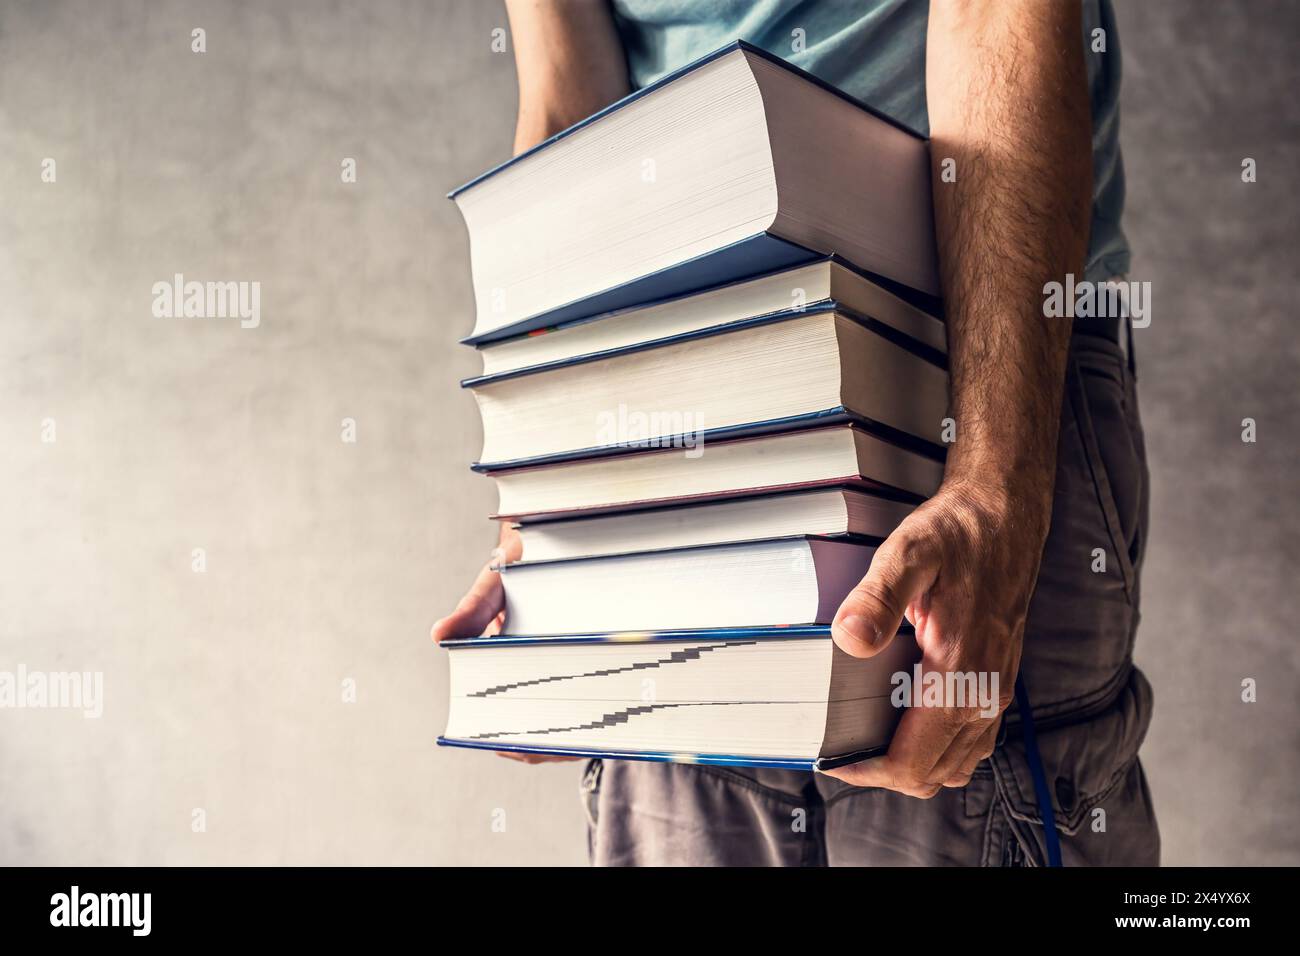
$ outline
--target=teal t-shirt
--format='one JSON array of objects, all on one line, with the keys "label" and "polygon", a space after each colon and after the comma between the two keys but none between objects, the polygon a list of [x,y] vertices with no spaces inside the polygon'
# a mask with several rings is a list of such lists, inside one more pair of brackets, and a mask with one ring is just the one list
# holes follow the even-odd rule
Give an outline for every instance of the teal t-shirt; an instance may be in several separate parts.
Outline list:
[{"label": "teal t-shirt", "polygon": [[[929,0],[613,0],[615,19],[625,47],[633,88],[642,88],[694,60],[739,38],[781,57],[927,136],[929,132],[925,87],[925,56]],[[1084,0],[1081,40],[1085,47],[1092,104],[1094,192],[1086,279],[1098,281],[1129,272],[1129,248],[1121,227],[1125,188],[1119,141],[1120,49],[1111,0]],[[1096,52],[1097,30],[1103,30],[1104,52]]]}]

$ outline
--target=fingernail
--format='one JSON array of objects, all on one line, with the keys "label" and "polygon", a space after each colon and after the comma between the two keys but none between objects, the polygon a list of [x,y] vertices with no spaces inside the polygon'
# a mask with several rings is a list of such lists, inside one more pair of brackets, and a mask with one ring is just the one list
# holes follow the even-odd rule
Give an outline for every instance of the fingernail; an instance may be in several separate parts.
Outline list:
[{"label": "fingernail", "polygon": [[874,646],[881,642],[882,634],[871,621],[863,617],[854,615],[846,618],[841,623],[841,628],[848,632],[853,638],[863,643]]}]

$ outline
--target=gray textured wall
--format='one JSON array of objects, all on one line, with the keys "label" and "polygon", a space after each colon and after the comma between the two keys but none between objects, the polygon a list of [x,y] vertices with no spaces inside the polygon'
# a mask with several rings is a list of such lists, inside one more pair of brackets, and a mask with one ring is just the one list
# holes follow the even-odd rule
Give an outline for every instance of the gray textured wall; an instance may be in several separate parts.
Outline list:
[{"label": "gray textured wall", "polygon": [[[452,345],[471,325],[467,248],[459,218],[442,193],[508,153],[515,97],[511,57],[490,52],[490,30],[506,23],[498,5],[484,2],[208,3],[49,0],[0,6],[0,668],[104,671],[104,717],[52,710],[0,711],[0,863],[579,863],[585,858],[574,766],[530,767],[431,746],[443,718],[446,662],[426,641],[429,622],[453,602],[491,544],[489,483],[465,471],[480,438],[472,401],[454,383],[474,370],[473,355]],[[1300,862],[1290,811],[1297,806],[1294,451],[1296,343],[1285,327],[1295,300],[1296,14],[1286,4],[1149,1],[1120,7],[1127,70],[1124,120],[1136,277],[1154,282],[1154,323],[1137,342],[1156,497],[1139,658],[1157,686],[1158,713],[1145,755],[1171,863]],[[262,282],[262,324],[153,318],[151,285],[174,275]],[[1238,703],[1241,677],[1259,678],[1259,704]],[[1259,420],[1260,442],[1242,445],[1240,418]],[[1258,159],[1260,182],[1240,183],[1241,157]],[[342,158],[358,160],[358,183],[340,182]],[[190,52],[192,28],[207,30],[207,53]],[[341,442],[342,418],[356,419],[358,442]],[[57,161],[57,182],[41,183],[44,158]],[[192,571],[192,549],[206,549],[207,572]],[[207,832],[192,831],[193,809],[206,811]],[[341,701],[345,679],[356,681],[357,702]]]},{"label": "gray textured wall", "polygon": [[[1266,0],[1227,4],[1204,0],[1132,0],[1117,6],[1124,55],[1123,146],[1130,187],[1126,228],[1135,250],[1134,278],[1152,281],[1153,324],[1137,333],[1139,391],[1152,473],[1152,534],[1144,576],[1143,617],[1136,656],[1156,689],[1156,714],[1143,755],[1161,823],[1166,864],[1300,864],[1300,838],[1292,822],[1300,801],[1300,646],[1296,640],[1300,511],[1295,500],[1300,343],[1295,330],[1298,277],[1297,171],[1300,167],[1300,72],[1295,54],[1300,27],[1300,7]],[[1248,416],[1257,420],[1258,442],[1243,444],[1241,421]],[[1241,162],[1247,156],[1257,161],[1258,182],[1243,184]],[[1241,680],[1258,681],[1258,703],[1241,702]]]}]

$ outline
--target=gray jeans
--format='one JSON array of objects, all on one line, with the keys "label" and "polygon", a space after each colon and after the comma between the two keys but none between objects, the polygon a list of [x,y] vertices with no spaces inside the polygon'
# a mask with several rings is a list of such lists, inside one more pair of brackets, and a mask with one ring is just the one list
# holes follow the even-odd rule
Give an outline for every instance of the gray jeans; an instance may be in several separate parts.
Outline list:
[{"label": "gray jeans", "polygon": [[[1139,608],[1139,573],[1147,535],[1148,480],[1132,363],[1121,346],[1099,335],[1075,334],[1072,344],[1061,423],[1052,524],[1028,618],[1022,663],[1065,865],[1157,865],[1159,838],[1151,798],[1137,754],[1153,710],[1151,686],[1131,661]],[[928,802],[884,790],[855,788],[823,775],[758,769],[619,761],[591,761],[582,782],[592,862],[604,865],[1042,865],[1047,857],[1034,789],[1014,708],[1004,720],[1004,739],[964,789],[945,789]]]}]

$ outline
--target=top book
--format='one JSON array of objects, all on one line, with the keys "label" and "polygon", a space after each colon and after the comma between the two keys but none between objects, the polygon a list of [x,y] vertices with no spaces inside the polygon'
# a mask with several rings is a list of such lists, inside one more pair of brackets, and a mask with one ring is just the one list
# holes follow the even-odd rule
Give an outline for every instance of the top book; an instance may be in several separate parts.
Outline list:
[{"label": "top book", "polygon": [[611,106],[452,192],[469,230],[477,322],[468,343],[476,345],[636,305],[641,305],[838,254],[914,304],[937,312],[939,289],[931,205],[928,143],[923,137],[770,55],[739,40]]}]

